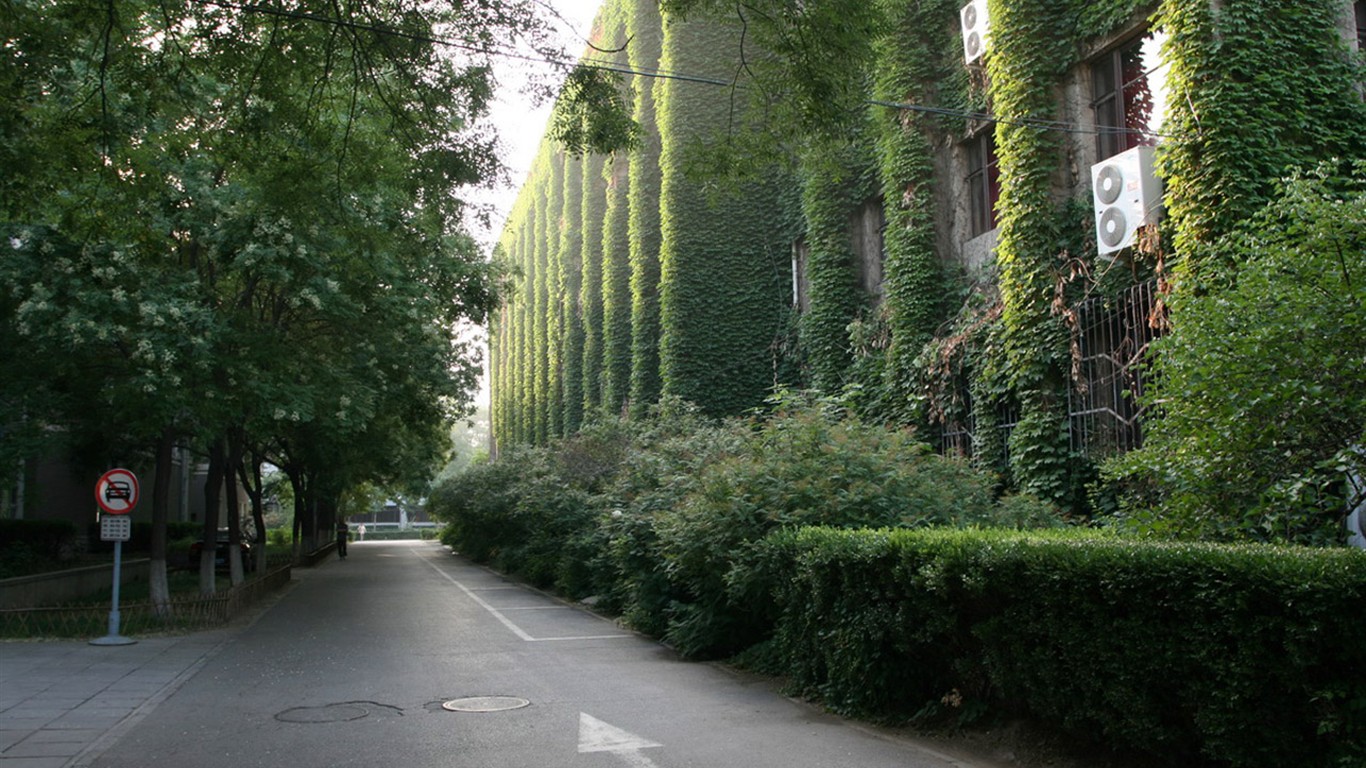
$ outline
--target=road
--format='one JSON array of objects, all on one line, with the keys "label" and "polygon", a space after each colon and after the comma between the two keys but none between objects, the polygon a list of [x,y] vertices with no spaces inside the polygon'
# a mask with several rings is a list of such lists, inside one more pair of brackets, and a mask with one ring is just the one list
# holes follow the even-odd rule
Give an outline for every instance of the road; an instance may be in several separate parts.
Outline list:
[{"label": "road", "polygon": [[463,560],[435,542],[366,542],[353,544],[348,559],[297,572],[291,589],[89,764],[102,768],[332,768],[364,766],[507,768],[709,768],[988,767],[977,762],[856,726],[779,695],[773,683],[716,665],[683,662],[670,650],[573,605],[525,588]]}]

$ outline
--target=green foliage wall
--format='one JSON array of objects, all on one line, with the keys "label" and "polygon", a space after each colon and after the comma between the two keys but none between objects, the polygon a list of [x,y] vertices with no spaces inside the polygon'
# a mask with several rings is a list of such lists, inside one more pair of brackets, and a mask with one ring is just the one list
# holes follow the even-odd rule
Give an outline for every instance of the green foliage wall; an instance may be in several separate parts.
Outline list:
[{"label": "green foliage wall", "polygon": [[[603,263],[602,286],[603,308],[603,409],[608,413],[620,413],[628,400],[630,392],[632,353],[632,299],[630,285],[631,268],[630,263],[628,182],[630,170],[630,155],[626,152],[619,152],[607,159],[603,170],[606,188],[606,197],[603,230]],[[611,48],[618,48],[625,41],[632,0],[615,0],[604,8],[605,39]],[[612,56],[613,63],[629,67],[629,52],[622,50]],[[628,97],[634,98],[634,77],[627,80]]]},{"label": "green foliage wall", "polygon": [[[634,80],[635,98],[634,120],[643,128],[643,145],[632,154],[628,190],[632,344],[630,411],[633,416],[641,416],[658,399],[661,388],[659,347],[661,332],[659,297],[660,262],[660,166],[661,144],[656,112],[656,91],[664,86],[651,78],[636,76]],[[663,42],[662,18],[656,0],[635,0],[627,26],[630,68],[636,72],[652,72],[659,68]]]},{"label": "green foliage wall", "polygon": [[549,304],[550,293],[549,278],[551,259],[549,239],[553,220],[551,213],[552,194],[551,189],[552,178],[548,170],[552,148],[543,143],[533,173],[536,179],[534,189],[535,209],[531,211],[532,237],[531,241],[532,287],[528,302],[532,325],[532,382],[531,397],[532,425],[530,436],[534,443],[544,443],[551,437],[550,408],[551,374],[549,362],[551,354]]},{"label": "green foliage wall", "polygon": [[[1167,183],[1166,263],[1211,264],[1210,273],[1232,275],[1231,266],[1198,247],[1245,218],[1265,200],[1272,179],[1319,156],[1361,156],[1366,115],[1356,90],[1361,77],[1335,26],[1343,8],[1333,0],[1288,4],[1262,0],[1164,0],[1028,0],[990,4],[993,41],[983,67],[962,65],[957,0],[877,0],[877,37],[847,67],[873,97],[862,135],[833,131],[806,145],[799,182],[775,172],[708,184],[692,176],[701,139],[745,148],[745,116],[722,86],[632,76],[623,81],[646,142],[635,154],[586,159],[576,200],[568,177],[552,192],[542,169],[529,180],[560,213],[553,221],[536,198],[509,225],[538,258],[508,251],[527,281],[499,352],[518,362],[494,379],[516,390],[504,427],[528,442],[573,430],[576,404],[545,410],[552,398],[582,399],[586,411],[642,413],[662,391],[701,403],[709,413],[730,413],[754,405],[775,380],[789,310],[791,245],[800,230],[808,236],[811,310],[800,322],[800,352],[814,384],[827,391],[856,384],[866,417],[917,426],[963,405],[962,392],[971,390],[984,464],[1009,456],[1007,483],[1050,500],[1072,504],[1088,470],[1069,446],[1067,399],[1073,360],[1065,312],[1089,288],[1075,284],[1075,265],[1089,256],[1090,221],[1066,195],[1076,171],[1072,140],[1052,122],[1069,119],[1059,85],[1074,78],[1100,43],[1149,14],[1169,36],[1171,100],[1159,162]],[[971,287],[944,266],[958,250],[945,226],[945,154],[966,136],[968,119],[899,108],[904,104],[992,114],[1001,179],[995,261],[981,277],[992,285]],[[739,42],[727,20],[697,15],[660,25],[653,2],[614,0],[605,7],[598,32],[611,54],[595,55],[643,72],[655,68],[729,80],[738,70]],[[884,302],[875,313],[854,285],[847,217],[863,196],[881,193],[885,208]],[[1007,445],[994,445],[998,404],[1020,409]],[[791,226],[792,191],[802,190],[800,226]],[[577,252],[582,280],[575,292],[566,270]],[[578,312],[555,319],[561,290]],[[543,269],[565,276],[541,288]]]},{"label": "green foliage wall", "polygon": [[[545,234],[546,268],[544,279],[544,304],[541,310],[546,318],[546,419],[547,439],[564,435],[564,411],[563,404],[565,371],[564,366],[565,358],[566,304],[562,290],[567,257],[564,253],[567,203],[565,183],[565,168],[562,151],[557,148],[548,156],[549,180],[547,195]],[[580,190],[577,186],[573,191],[576,197]]]},{"label": "green foliage wall", "polygon": [[[776,169],[763,178],[739,181],[733,187],[713,188],[687,176],[688,151],[697,151],[696,141],[721,140],[732,118],[715,86],[669,79],[660,86],[658,107],[661,144],[661,315],[662,319],[661,362],[664,392],[695,403],[711,414],[732,414],[757,405],[773,383],[775,341],[783,335],[789,301],[791,231],[784,228],[780,191],[794,182]],[[671,18],[667,20],[662,69],[718,78],[732,77],[739,52],[739,28],[723,22],[682,21]]]},{"label": "green foliage wall", "polygon": [[1172,64],[1169,80],[1172,101],[1188,108],[1172,110],[1163,132],[1173,135],[1159,161],[1167,189],[1166,206],[1178,254],[1194,272],[1224,273],[1226,278],[1235,266],[1197,247],[1224,235],[1269,201],[1275,182],[1294,168],[1304,169],[1326,158],[1353,159],[1366,154],[1366,106],[1358,95],[1362,77],[1360,59],[1354,61],[1337,26],[1345,5],[1337,0],[1307,0],[1290,4],[1265,0],[1232,0],[1217,5],[1193,0],[1167,0],[1154,19],[1169,31]]},{"label": "green foliage wall", "polygon": [[590,155],[584,158],[584,166],[581,172],[582,189],[581,214],[582,266],[580,304],[583,319],[582,382],[584,415],[591,416],[601,410],[603,401],[603,307],[602,294],[603,272],[603,224],[606,213],[606,185],[603,177],[604,159],[598,155]]},{"label": "green foliage wall", "polygon": [[[600,47],[591,56],[640,73],[624,76],[622,86],[642,129],[640,147],[611,157],[566,158],[546,144],[523,190],[524,199],[507,223],[503,258],[522,267],[512,280],[509,344],[495,346],[516,357],[515,372],[493,379],[513,389],[521,414],[504,422],[512,442],[540,443],[575,430],[595,411],[643,416],[668,386],[714,413],[735,413],[758,404],[772,386],[789,330],[789,251],[793,236],[793,182],[778,172],[714,194],[705,181],[688,176],[686,167],[701,140],[725,140],[729,110],[724,88],[645,76],[660,69],[666,47],[675,65],[723,76],[740,54],[737,29],[703,23],[678,24],[666,32],[656,5],[648,0],[614,0],[603,9],[596,32]],[[672,116],[663,105],[671,99],[675,107]],[[672,231],[661,219],[673,217]],[[672,272],[664,265],[672,253]]]},{"label": "green foliage wall", "polygon": [[803,215],[806,223],[807,267],[809,310],[801,320],[801,340],[808,353],[811,386],[826,392],[837,392],[845,382],[852,359],[847,327],[868,303],[857,284],[859,255],[853,251],[849,229],[851,217],[873,193],[873,161],[868,142],[850,142],[834,141],[815,143],[804,152],[801,170]]},{"label": "green foliage wall", "polygon": [[[885,272],[888,339],[883,381],[868,383],[880,390],[880,416],[905,423],[913,419],[911,405],[917,394],[912,386],[914,360],[941,320],[946,290],[936,240],[934,217],[935,182],[933,164],[934,140],[942,135],[921,113],[908,113],[896,107],[873,106],[871,117],[876,129],[880,181],[886,219],[885,240]],[[947,66],[957,66],[957,36],[953,33],[958,4],[947,0],[925,3],[907,3],[902,0],[880,0],[890,27],[874,46],[873,95],[882,104],[925,104],[942,98],[939,85]]]},{"label": "green foliage wall", "polygon": [[632,353],[631,336],[631,305],[627,190],[628,157],[617,154],[603,167],[606,178],[606,200],[603,230],[603,273],[602,290],[604,319],[603,342],[603,409],[610,413],[619,413],[628,401],[630,390]]},{"label": "green foliage wall", "polygon": [[562,216],[559,267],[559,289],[561,313],[561,405],[562,418],[560,434],[571,434],[579,430],[583,420],[585,399],[583,370],[585,329],[582,300],[583,256],[583,233],[582,226],[584,195],[582,176],[586,159],[565,154],[562,158],[564,165],[563,197],[565,202]]},{"label": "green foliage wall", "polygon": [[1074,25],[1075,9],[1045,0],[991,6],[993,33],[987,66],[994,115],[1001,119],[995,131],[1001,181],[996,259],[1000,272],[1004,350],[1011,388],[1020,402],[1020,418],[1010,437],[1010,464],[1018,486],[1042,498],[1062,502],[1068,489],[1069,456],[1066,391],[1069,358],[1068,335],[1060,317],[1053,310],[1056,284],[1063,271],[1066,254],[1059,252],[1060,228],[1059,206],[1053,191],[1054,173],[1061,157],[1062,135],[1025,122],[1057,120],[1060,104],[1054,89],[1077,58],[1078,35]]}]

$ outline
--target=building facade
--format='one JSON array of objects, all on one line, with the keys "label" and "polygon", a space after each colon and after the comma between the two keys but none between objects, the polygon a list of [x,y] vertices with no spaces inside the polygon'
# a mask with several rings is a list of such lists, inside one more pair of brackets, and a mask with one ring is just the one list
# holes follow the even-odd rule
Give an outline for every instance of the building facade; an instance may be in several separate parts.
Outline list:
[{"label": "building facade", "polygon": [[[880,24],[848,69],[866,88],[866,112],[850,125],[785,145],[793,162],[756,163],[739,181],[707,181],[709,151],[730,163],[753,125],[737,94],[767,85],[747,80],[747,52],[735,18],[660,18],[654,2],[609,1],[596,29],[602,50],[630,40],[614,59],[595,52],[585,60],[621,69],[648,139],[638,151],[607,158],[571,158],[547,144],[504,234],[500,252],[516,274],[491,335],[494,434],[500,446],[569,434],[594,413],[638,413],[659,395],[678,395],[717,415],[741,413],[779,386],[807,387],[842,396],[866,418],[913,427],[943,450],[966,454],[1016,488],[1074,506],[1096,460],[1142,442],[1142,364],[1148,344],[1170,321],[1165,295],[1230,268],[1201,249],[1264,205],[1282,176],[1325,160],[1362,158],[1366,146],[1362,75],[1363,3],[1346,0],[1175,0],[911,2],[879,0]],[[637,53],[651,38],[660,40],[658,63]]]}]

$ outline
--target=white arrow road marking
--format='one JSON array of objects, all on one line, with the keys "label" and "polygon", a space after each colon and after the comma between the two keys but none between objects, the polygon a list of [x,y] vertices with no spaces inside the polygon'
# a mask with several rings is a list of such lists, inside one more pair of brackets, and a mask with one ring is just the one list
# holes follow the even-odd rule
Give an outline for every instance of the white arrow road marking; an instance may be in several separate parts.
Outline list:
[{"label": "white arrow road marking", "polygon": [[591,716],[586,713],[580,713],[580,721],[578,753],[609,752],[622,758],[626,763],[634,768],[656,768],[656,764],[638,750],[661,747],[662,745],[631,733]]}]

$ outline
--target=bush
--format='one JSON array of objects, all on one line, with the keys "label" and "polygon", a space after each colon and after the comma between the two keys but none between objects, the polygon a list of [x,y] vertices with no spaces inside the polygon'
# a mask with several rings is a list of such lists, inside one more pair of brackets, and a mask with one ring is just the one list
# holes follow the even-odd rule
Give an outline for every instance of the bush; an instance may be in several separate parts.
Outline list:
[{"label": "bush", "polygon": [[442,539],[472,558],[576,597],[598,595],[601,608],[619,612],[632,627],[662,637],[688,656],[732,655],[765,639],[777,614],[768,596],[773,575],[761,543],[770,530],[806,525],[923,527],[984,525],[1029,526],[1061,524],[1054,508],[1023,496],[999,504],[992,501],[987,478],[963,463],[934,454],[906,433],[846,420],[829,402],[788,395],[777,399],[773,413],[752,418],[711,421],[683,402],[667,399],[639,422],[604,421],[585,428],[580,434],[542,448],[514,447],[497,462],[479,465],[438,485],[428,508],[449,525]]},{"label": "bush", "polygon": [[940,456],[906,433],[835,418],[822,404],[788,400],[773,416],[754,422],[753,431],[739,451],[701,467],[688,493],[660,513],[657,525],[661,554],[670,578],[688,598],[676,605],[665,638],[686,655],[729,655],[763,640],[775,618],[767,599],[768,573],[752,566],[758,542],[775,529],[812,525],[843,527],[892,527],[962,526],[991,520],[994,506],[986,478],[962,462]]},{"label": "bush", "polygon": [[1285,182],[1280,196],[1241,230],[1210,246],[1225,268],[1223,285],[1193,286],[1188,278],[1171,297],[1174,331],[1155,343],[1156,359],[1145,399],[1161,416],[1145,424],[1145,447],[1107,463],[1103,476],[1120,497],[1122,522],[1142,529],[1195,537],[1246,538],[1316,544],[1343,543],[1345,512],[1361,500],[1363,489],[1348,482],[1348,475],[1365,476],[1366,401],[1360,383],[1366,379],[1366,357],[1360,353],[1361,338],[1366,337],[1366,163],[1357,162],[1350,178],[1332,178],[1329,167]]},{"label": "bush", "polygon": [[961,713],[986,709],[1058,724],[1078,740],[1150,753],[1180,765],[1281,766],[1360,765],[1366,754],[1366,668],[1360,664],[1360,607],[1366,594],[1362,553],[1249,546],[1167,545],[1088,534],[916,531],[844,531],[809,529],[770,538],[789,568],[776,593],[782,612],[771,657],[785,659],[795,687],[841,711],[885,717],[956,708]]},{"label": "bush", "polygon": [[53,567],[73,556],[76,545],[77,527],[69,521],[0,519],[0,569],[0,578],[23,575]]}]

